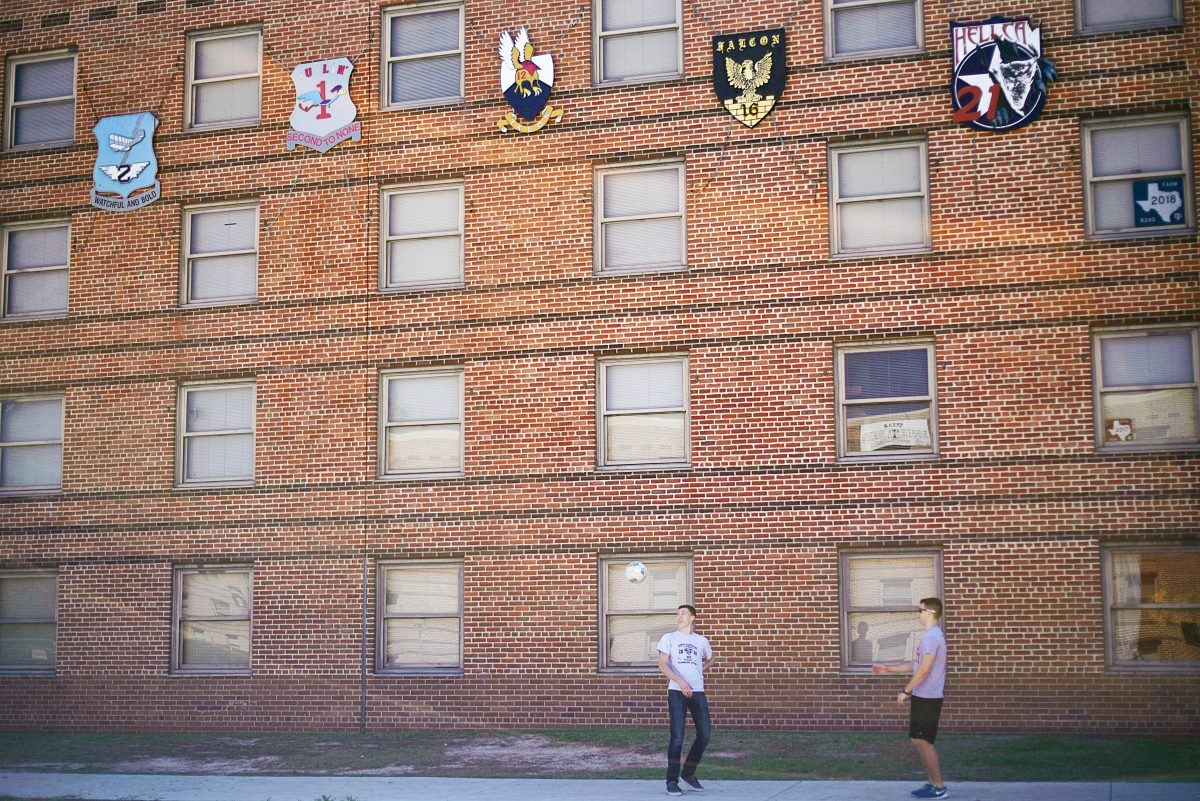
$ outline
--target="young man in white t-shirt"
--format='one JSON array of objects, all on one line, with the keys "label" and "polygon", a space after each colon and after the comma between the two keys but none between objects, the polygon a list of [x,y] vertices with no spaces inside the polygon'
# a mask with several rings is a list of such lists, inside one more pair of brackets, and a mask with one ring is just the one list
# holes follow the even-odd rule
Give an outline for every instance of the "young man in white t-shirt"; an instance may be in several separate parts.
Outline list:
[{"label": "young man in white t-shirt", "polygon": [[[694,773],[710,738],[711,726],[708,706],[704,690],[704,670],[712,663],[713,655],[710,643],[705,637],[694,633],[695,607],[685,603],[677,608],[677,631],[665,634],[658,643],[659,669],[669,679],[668,692],[668,706],[670,717],[670,739],[668,749],[667,794],[676,796],[683,795],[679,785],[680,779],[695,791],[704,789]],[[696,735],[685,761],[681,764],[686,712],[691,713]]]}]

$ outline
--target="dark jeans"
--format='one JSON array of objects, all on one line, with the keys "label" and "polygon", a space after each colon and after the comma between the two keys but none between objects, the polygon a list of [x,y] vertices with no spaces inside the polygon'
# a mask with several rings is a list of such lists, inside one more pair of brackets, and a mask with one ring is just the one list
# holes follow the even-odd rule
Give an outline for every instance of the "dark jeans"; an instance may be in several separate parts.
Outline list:
[{"label": "dark jeans", "polygon": [[686,760],[682,765],[682,774],[690,776],[695,774],[696,768],[709,742],[711,731],[711,723],[707,701],[704,692],[694,692],[690,698],[677,690],[668,690],[668,705],[670,717],[670,737],[668,749],[668,761],[667,782],[677,782],[681,774],[681,759],[685,728],[685,713],[690,712],[696,732],[695,739],[690,748]]}]

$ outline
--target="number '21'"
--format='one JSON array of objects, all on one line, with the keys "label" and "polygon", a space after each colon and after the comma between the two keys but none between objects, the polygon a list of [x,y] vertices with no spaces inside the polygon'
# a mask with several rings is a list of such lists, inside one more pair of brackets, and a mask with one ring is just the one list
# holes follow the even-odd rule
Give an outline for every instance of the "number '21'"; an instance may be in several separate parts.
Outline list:
[{"label": "number '21'", "polygon": [[982,91],[979,87],[969,85],[961,87],[957,92],[957,96],[962,105],[960,109],[955,112],[952,118],[954,122],[973,122],[984,116],[989,122],[993,120],[998,106],[1000,91],[1000,87],[993,83],[989,88],[989,99],[986,111],[981,113],[978,109],[982,98]]}]

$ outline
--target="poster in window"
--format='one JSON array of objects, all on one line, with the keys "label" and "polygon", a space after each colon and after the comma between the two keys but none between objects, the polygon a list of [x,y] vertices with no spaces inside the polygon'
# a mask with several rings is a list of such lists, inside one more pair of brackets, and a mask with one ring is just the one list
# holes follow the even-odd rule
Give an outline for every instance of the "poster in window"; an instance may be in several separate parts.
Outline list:
[{"label": "poster in window", "polygon": [[1181,225],[1185,223],[1185,197],[1182,178],[1177,177],[1133,181],[1132,186],[1135,227],[1151,227]]}]

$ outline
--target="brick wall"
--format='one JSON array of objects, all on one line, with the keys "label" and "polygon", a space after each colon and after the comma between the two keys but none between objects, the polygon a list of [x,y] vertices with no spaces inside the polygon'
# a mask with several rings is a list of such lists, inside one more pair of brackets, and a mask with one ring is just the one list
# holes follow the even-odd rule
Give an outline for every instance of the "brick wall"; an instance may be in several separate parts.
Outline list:
[{"label": "brick wall", "polygon": [[[1069,0],[1022,6],[924,2],[926,55],[826,63],[820,3],[683,4],[685,78],[594,89],[588,4],[466,3],[465,102],[421,109],[379,110],[379,3],[349,1],[308,17],[286,2],[63,3],[33,0],[0,13],[0,49],[8,56],[77,46],[76,145],[0,155],[0,223],[71,219],[70,310],[66,319],[0,322],[0,394],[55,391],[66,395],[62,493],[0,497],[0,568],[58,569],[57,675],[0,678],[0,726],[90,729],[351,729],[359,727],[364,557],[371,573],[364,602],[374,611],[374,564],[402,557],[460,558],[465,566],[462,676],[367,675],[368,728],[659,724],[664,716],[661,677],[598,672],[597,559],[608,554],[692,553],[695,601],[718,656],[709,689],[716,721],[730,727],[901,729],[894,681],[840,671],[838,554],[849,549],[918,547],[941,550],[952,662],[948,730],[1196,734],[1200,689],[1194,675],[1139,675],[1106,670],[1100,547],[1120,543],[1198,542],[1200,460],[1193,450],[1097,455],[1093,443],[1091,331],[1098,327],[1197,321],[1199,247],[1195,233],[1102,241],[1083,238],[1080,120],[1167,111],[1188,113],[1195,158],[1200,47],[1199,11],[1188,1],[1182,28],[1077,36]],[[835,449],[833,344],[909,337],[933,338],[937,364],[939,458],[882,464],[838,462]],[[912,137],[927,140],[933,251],[917,255],[829,258],[828,145]],[[596,358],[657,351],[689,355],[692,468],[606,474],[595,469]],[[1061,74],[1037,123],[998,137],[950,122],[948,20],[981,20],[998,13],[1035,18]],[[593,273],[593,168],[665,158],[686,162],[687,271],[597,278]],[[442,364],[464,369],[465,476],[450,480],[376,481],[379,371]],[[379,293],[379,188],[446,178],[464,184],[465,286],[457,290]],[[253,673],[246,677],[170,674],[172,566],[197,564],[253,565]],[[176,387],[183,381],[256,378],[256,480],[253,488],[174,489]],[[239,198],[259,202],[259,302],[243,306],[179,309],[182,207]],[[263,27],[262,125],[203,132],[182,131],[182,62],[186,32],[250,23]],[[709,21],[721,34],[787,25],[789,82],[775,113],[753,130],[732,122],[712,96]],[[88,206],[97,117],[154,107],[163,199],[136,213],[112,214]],[[360,53],[351,85],[364,139],[322,153],[283,149],[293,91],[286,64]],[[532,136],[498,133],[496,35],[522,26],[555,57],[557,124]]]}]

